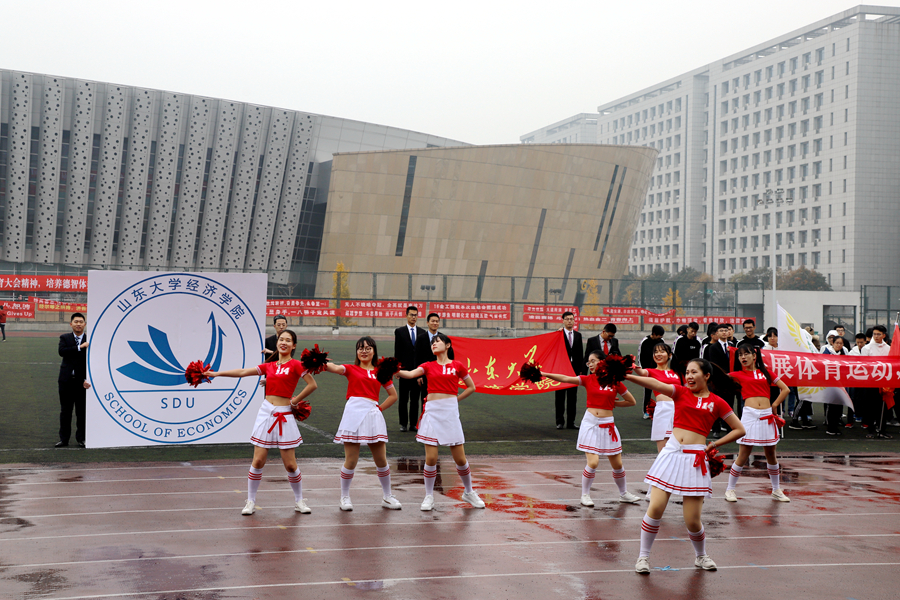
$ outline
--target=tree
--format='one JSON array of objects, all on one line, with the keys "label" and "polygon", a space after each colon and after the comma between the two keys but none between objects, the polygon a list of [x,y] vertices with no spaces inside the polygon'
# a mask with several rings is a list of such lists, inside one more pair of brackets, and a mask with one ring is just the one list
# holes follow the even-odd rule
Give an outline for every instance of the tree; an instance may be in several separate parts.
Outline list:
[{"label": "tree", "polygon": [[832,287],[827,282],[826,276],[816,271],[808,269],[803,265],[799,268],[794,270],[779,273],[778,282],[778,288],[786,290],[832,291]]},{"label": "tree", "polygon": [[762,285],[763,288],[771,288],[771,280],[772,274],[770,269],[766,267],[757,267],[749,271],[736,274],[731,277],[729,281],[733,283],[756,285]]},{"label": "tree", "polygon": [[[341,299],[350,299],[349,277],[349,273],[347,272],[343,263],[339,261],[333,274],[333,291],[332,295],[336,309],[340,310],[341,306]],[[331,324],[339,326],[355,326],[356,322],[347,318],[338,316],[330,319]]]}]

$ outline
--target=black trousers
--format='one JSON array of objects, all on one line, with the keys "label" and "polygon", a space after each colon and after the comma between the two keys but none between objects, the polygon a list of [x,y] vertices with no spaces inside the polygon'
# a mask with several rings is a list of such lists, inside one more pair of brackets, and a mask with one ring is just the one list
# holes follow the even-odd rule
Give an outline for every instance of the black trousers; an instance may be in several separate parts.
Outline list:
[{"label": "black trousers", "polygon": [[858,414],[862,417],[862,422],[867,425],[870,433],[881,432],[883,431],[885,416],[887,410],[882,398],[880,388],[857,388],[856,401],[855,401]]},{"label": "black trousers", "polygon": [[576,406],[578,386],[555,391],[555,400],[556,424],[568,427],[574,426],[576,415]]},{"label": "black trousers", "polygon": [[825,415],[827,431],[834,433],[840,430],[844,406],[840,404],[825,404]]},{"label": "black trousers", "polygon": [[71,436],[71,430],[72,414],[74,409],[76,420],[75,440],[79,443],[85,443],[85,418],[86,390],[83,385],[83,381],[74,380],[67,382],[58,382],[61,409],[60,418],[59,440],[68,444]]},{"label": "black trousers", "polygon": [[420,387],[416,379],[399,379],[399,392],[398,407],[399,423],[401,427],[415,427],[418,421],[419,411]]}]

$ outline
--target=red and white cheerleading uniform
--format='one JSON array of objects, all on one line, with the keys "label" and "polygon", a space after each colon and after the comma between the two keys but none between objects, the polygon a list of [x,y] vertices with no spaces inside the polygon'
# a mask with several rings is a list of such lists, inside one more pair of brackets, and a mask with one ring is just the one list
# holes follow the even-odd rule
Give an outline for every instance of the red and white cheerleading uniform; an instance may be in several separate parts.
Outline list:
[{"label": "red and white cheerleading uniform", "polygon": [[458,399],[459,382],[469,377],[467,368],[458,359],[441,366],[436,360],[418,365],[424,370],[427,381],[427,393],[454,394],[450,397],[437,399],[427,398],[417,429],[416,440],[426,445],[436,446],[440,445],[449,446],[462,445],[465,440],[459,416]]},{"label": "red and white cheerleading uniform", "polygon": [[[615,425],[613,417],[597,417],[588,410],[584,415],[580,425],[577,443],[577,449],[583,452],[600,455],[616,455],[622,452],[621,438]],[[580,384],[586,388],[587,394],[587,408],[614,410],[617,396],[625,394],[628,390],[621,382],[611,386],[600,386],[596,376],[592,374],[579,376]]]},{"label": "red and white cheerleading uniform", "polygon": [[[691,444],[681,445],[673,435],[659,454],[650,469],[644,481],[649,484],[676,495],[711,497],[710,475],[705,452],[706,444]],[[697,397],[686,387],[679,385],[673,385],[673,397],[675,409],[673,428],[688,430],[704,436],[708,436],[715,421],[720,418],[725,419],[734,412],[723,399],[711,393],[705,398]]]},{"label": "red and white cheerleading uniform", "polygon": [[[265,399],[259,410],[251,437],[251,441],[254,445],[267,448],[291,449],[303,443],[296,420],[292,415],[290,406],[275,406]],[[266,394],[287,398],[292,398],[299,381],[307,372],[298,360],[292,359],[284,363],[270,362],[256,366],[259,375],[266,377]]]},{"label": "red and white cheerleading uniform", "polygon": [[[735,443],[751,446],[773,446],[777,444],[779,439],[779,431],[771,407],[766,409],[754,409],[745,405],[741,417],[741,421],[747,433]],[[770,385],[762,371],[755,369],[751,372],[739,371],[729,373],[730,377],[741,385],[741,395],[745,400],[752,397],[770,398]],[[780,377],[773,380],[773,384],[777,382]]]},{"label": "red and white cheerleading uniform", "polygon": [[[651,433],[651,441],[659,441],[671,437],[674,417],[674,402],[668,401],[659,401],[658,398],[660,394],[654,390],[653,394],[657,402],[654,412]],[[680,376],[673,370],[646,369],[648,376],[658,381],[672,385],[680,385],[682,382]]]},{"label": "red and white cheerleading uniform", "polygon": [[343,365],[343,375],[348,379],[347,399],[342,418],[334,438],[335,443],[352,443],[365,445],[388,441],[386,425],[382,412],[378,407],[378,400],[381,389],[389,390],[394,387],[392,380],[383,385],[376,379],[376,369],[368,370],[354,364]]}]

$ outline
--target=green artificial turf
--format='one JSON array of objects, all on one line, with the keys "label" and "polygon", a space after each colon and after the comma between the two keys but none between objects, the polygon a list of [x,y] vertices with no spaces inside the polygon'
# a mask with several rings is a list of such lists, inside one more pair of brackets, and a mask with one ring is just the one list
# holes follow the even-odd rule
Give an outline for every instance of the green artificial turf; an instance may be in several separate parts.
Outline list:
[{"label": "green artificial turf", "polygon": [[[57,439],[59,407],[57,385],[59,362],[56,337],[18,337],[8,334],[8,341],[0,345],[0,358],[3,368],[0,384],[0,464],[20,463],[180,461],[238,458],[247,459],[253,453],[250,444],[169,446],[109,449],[52,448]],[[552,392],[538,395],[500,396],[474,394],[460,405],[468,455],[559,455],[576,454],[577,431],[555,429],[554,396]],[[321,432],[333,434],[340,420],[346,394],[346,380],[340,376],[324,373],[317,376],[318,389],[309,399],[313,409],[311,417],[300,426],[305,443],[295,451],[300,458],[343,456],[343,448]],[[786,431],[786,438],[778,445],[779,453],[837,452],[841,453],[894,452],[900,445],[897,440],[883,441],[865,440],[864,430],[857,426],[838,439],[827,437],[821,424],[823,412],[821,406],[815,406],[816,430]],[[636,407],[616,410],[616,423],[622,437],[624,453],[656,453],[655,443],[649,440],[651,421],[641,419],[642,388],[628,384],[638,403]],[[422,445],[415,442],[413,433],[399,431],[396,405],[385,412],[390,440],[388,447],[388,456],[418,458],[424,455]],[[301,340],[297,347],[310,346],[317,342],[337,363],[352,362],[355,342],[351,340]],[[393,341],[379,341],[379,354],[392,354]],[[580,388],[577,422],[585,411],[585,392]],[[636,352],[636,343],[622,341],[622,352]]]}]

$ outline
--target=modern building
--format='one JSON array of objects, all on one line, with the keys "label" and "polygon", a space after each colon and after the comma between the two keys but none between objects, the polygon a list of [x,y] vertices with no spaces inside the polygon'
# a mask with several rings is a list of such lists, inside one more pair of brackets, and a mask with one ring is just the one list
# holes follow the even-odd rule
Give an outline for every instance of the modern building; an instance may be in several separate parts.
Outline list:
[{"label": "modern building", "polygon": [[[638,276],[657,269],[676,271],[689,266],[721,280],[757,267],[789,269],[805,266],[823,273],[835,290],[857,290],[864,284],[900,285],[900,270],[892,265],[900,250],[896,227],[900,220],[900,7],[858,6],[598,107],[597,140],[600,144],[647,145],[660,151],[630,252],[629,269]],[[542,141],[539,135],[526,134],[521,141]]]},{"label": "modern building", "polygon": [[89,269],[224,271],[268,272],[270,287],[288,286],[293,297],[329,296],[330,276],[317,277],[317,272],[334,270],[339,260],[348,268],[383,273],[470,276],[609,278],[621,274],[657,150],[594,145],[473,147],[459,141],[384,126],[298,111],[193,95],[16,71],[0,71],[0,272],[7,274],[80,274]]},{"label": "modern building", "polygon": [[548,144],[571,143],[597,143],[598,121],[599,114],[581,113],[524,135],[519,138],[522,143]]}]

